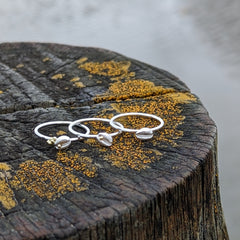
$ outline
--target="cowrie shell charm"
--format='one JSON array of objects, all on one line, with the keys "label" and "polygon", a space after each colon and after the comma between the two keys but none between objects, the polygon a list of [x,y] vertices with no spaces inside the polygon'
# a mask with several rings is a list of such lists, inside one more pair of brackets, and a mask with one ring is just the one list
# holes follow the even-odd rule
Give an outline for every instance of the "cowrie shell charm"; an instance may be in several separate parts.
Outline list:
[{"label": "cowrie shell charm", "polygon": [[153,131],[149,128],[143,128],[137,131],[136,132],[135,134],[138,139],[145,140],[151,139],[153,136]]},{"label": "cowrie shell charm", "polygon": [[55,142],[54,144],[56,149],[62,149],[66,148],[71,144],[71,140],[70,137],[69,137],[65,135],[61,135],[63,136],[58,137]]},{"label": "cowrie shell charm", "polygon": [[97,138],[97,139],[101,145],[106,146],[111,146],[112,144],[113,139],[112,139],[111,135],[110,135],[107,133],[99,133],[96,138]]}]

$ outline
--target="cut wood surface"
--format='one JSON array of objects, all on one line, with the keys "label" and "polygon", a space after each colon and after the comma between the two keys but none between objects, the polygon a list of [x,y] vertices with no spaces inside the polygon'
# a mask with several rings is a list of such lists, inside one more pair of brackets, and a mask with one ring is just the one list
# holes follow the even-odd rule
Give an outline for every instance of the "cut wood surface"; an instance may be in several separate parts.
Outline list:
[{"label": "cut wood surface", "polygon": [[[201,102],[181,80],[167,72],[108,50],[52,44],[34,43],[6,43],[0,46],[0,239],[31,239],[132,240],[210,239],[227,240],[228,236],[222,212],[218,182],[217,157],[217,129]],[[123,112],[142,112],[154,114],[163,118],[165,124],[163,128],[155,132],[152,139],[145,141],[138,140],[132,133],[122,133],[114,138],[112,147],[103,147],[93,138],[74,142],[65,150],[58,150],[34,134],[33,130],[38,124],[49,121],[65,120],[70,121],[82,118],[97,117],[109,118]],[[156,122],[144,118],[130,117],[121,119],[124,125],[136,128],[143,126],[156,127]],[[71,135],[66,126],[48,126],[40,131],[50,136]],[[100,122],[87,122],[93,134],[102,131],[111,132],[115,130]]]}]

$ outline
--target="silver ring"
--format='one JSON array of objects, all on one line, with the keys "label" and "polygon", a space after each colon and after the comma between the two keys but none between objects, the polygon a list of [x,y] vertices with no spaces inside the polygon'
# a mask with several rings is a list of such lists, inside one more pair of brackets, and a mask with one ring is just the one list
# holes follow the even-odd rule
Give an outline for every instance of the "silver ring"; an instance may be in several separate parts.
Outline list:
[{"label": "silver ring", "polygon": [[[112,137],[117,135],[121,133],[121,130],[118,131],[113,133],[109,133],[103,132],[96,134],[89,134],[87,133],[83,134],[78,132],[73,129],[73,126],[82,122],[91,121],[95,121],[110,122],[110,119],[100,118],[87,118],[83,119],[80,119],[73,122],[69,124],[69,128],[68,126],[70,132],[80,137],[91,138],[96,138],[102,146],[111,146],[112,144]],[[116,122],[115,124],[120,127],[123,127],[123,125],[119,123]]]},{"label": "silver ring", "polygon": [[[110,124],[112,127],[125,132],[134,132],[137,138],[144,140],[151,139],[153,136],[153,131],[159,130],[159,129],[163,127],[164,123],[163,119],[155,115],[151,114],[135,112],[131,112],[129,113],[125,113],[117,115],[110,119]],[[159,121],[160,124],[157,126],[153,128],[150,128],[144,127],[140,129],[133,129],[122,127],[118,124],[116,124],[115,120],[122,117],[126,117],[124,116],[141,116],[155,119],[155,120]]]},{"label": "silver ring", "polygon": [[[58,149],[62,149],[66,148],[70,145],[72,141],[80,140],[82,138],[71,138],[65,135],[63,135],[59,137],[51,137],[41,134],[39,131],[40,128],[51,125],[65,124],[69,124],[73,122],[69,121],[49,121],[51,122],[46,122],[41,124],[36,127],[35,126],[34,132],[36,135],[42,138],[46,139],[48,144],[53,144]],[[82,124],[78,125],[86,130],[86,134],[90,133],[90,129],[86,126]]]}]

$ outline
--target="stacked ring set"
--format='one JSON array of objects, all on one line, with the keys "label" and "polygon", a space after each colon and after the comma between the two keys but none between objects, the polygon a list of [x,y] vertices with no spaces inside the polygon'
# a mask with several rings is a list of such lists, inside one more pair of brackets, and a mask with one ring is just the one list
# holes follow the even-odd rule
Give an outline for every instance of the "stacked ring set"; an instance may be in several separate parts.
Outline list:
[{"label": "stacked ring set", "polygon": [[[36,135],[47,140],[47,143],[52,144],[58,149],[62,149],[66,148],[70,145],[72,141],[81,140],[85,138],[94,138],[98,140],[101,145],[106,146],[111,146],[113,141],[112,137],[113,137],[123,132],[127,132],[134,133],[137,138],[141,140],[147,140],[153,138],[153,132],[163,127],[164,123],[163,119],[155,115],[151,114],[134,112],[119,114],[110,119],[102,118],[85,118],[74,121],[52,121],[43,123],[37,126],[34,130]],[[154,128],[143,127],[139,129],[130,128],[126,128],[120,123],[115,120],[128,116],[138,116],[147,118],[154,119],[160,123]],[[47,136],[39,132],[39,129],[51,125],[57,125],[60,124],[67,124],[69,131],[77,137],[70,138],[69,136],[64,135],[57,137],[53,137]],[[90,129],[82,123],[90,121],[98,121],[105,122],[109,123],[112,128],[116,129],[116,131],[111,133],[103,132],[96,134],[90,134]],[[74,125],[82,128],[87,132],[81,133],[73,129]]]}]

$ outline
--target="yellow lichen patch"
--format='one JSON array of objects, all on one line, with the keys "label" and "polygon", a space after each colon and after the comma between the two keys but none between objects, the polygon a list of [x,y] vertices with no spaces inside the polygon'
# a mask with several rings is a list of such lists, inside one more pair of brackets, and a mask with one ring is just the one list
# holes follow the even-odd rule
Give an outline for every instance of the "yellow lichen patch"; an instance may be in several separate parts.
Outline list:
[{"label": "yellow lichen patch", "polygon": [[12,187],[19,189],[23,187],[28,191],[36,194],[41,198],[46,198],[49,200],[53,200],[68,192],[79,191],[83,191],[87,189],[87,184],[82,182],[80,179],[73,174],[71,168],[62,166],[58,163],[52,160],[48,160],[43,162],[38,162],[34,160],[29,160],[20,164],[16,174],[10,182]]},{"label": "yellow lichen patch", "polygon": [[126,128],[141,129],[143,126],[147,128],[152,128],[157,126],[158,124],[159,126],[159,121],[156,120],[151,118],[147,118],[140,116],[128,116],[120,118],[117,121],[123,124],[125,127]]},{"label": "yellow lichen patch", "polygon": [[110,151],[106,152],[104,155],[104,159],[112,164],[112,165],[125,170],[129,168],[136,170],[142,170],[148,168],[150,163],[157,160],[162,154],[156,150],[155,150],[144,148],[144,145],[142,141],[137,139],[132,135],[134,134],[125,133],[121,135],[118,135],[114,140],[114,144],[110,147]]},{"label": "yellow lichen patch", "polygon": [[[129,71],[131,62],[127,61],[107,61],[102,63],[96,62],[90,62],[80,63],[79,67],[87,71],[92,74],[109,77],[113,81],[110,85],[108,90],[103,94],[99,95],[94,98],[95,102],[100,102],[112,100],[117,102],[112,104],[110,109],[101,111],[98,116],[111,118],[112,114],[107,114],[108,110],[114,110],[118,113],[135,112],[143,112],[153,114],[162,117],[165,123],[163,128],[155,132],[152,141],[152,146],[166,146],[168,145],[177,146],[176,140],[183,136],[183,131],[179,130],[179,126],[183,123],[185,117],[182,113],[182,108],[181,104],[187,104],[191,102],[196,101],[196,97],[190,93],[186,92],[179,92],[172,88],[165,88],[161,86],[156,86],[153,82],[142,79],[135,79],[135,73]],[[135,138],[133,134],[127,134],[125,133],[114,138],[114,143],[110,148],[101,150],[105,160],[109,162],[113,165],[123,169],[131,168],[137,170],[146,169],[150,163],[161,157],[161,153],[153,149],[146,148],[145,143]],[[154,127],[159,123],[148,118],[134,117],[128,117],[119,121],[126,126],[131,128]],[[100,123],[95,123],[93,134],[97,134],[99,128],[107,132],[112,130],[105,126],[100,127]],[[143,100],[136,101],[136,98],[143,98]],[[92,140],[89,144],[94,144]]]},{"label": "yellow lichen patch", "polygon": [[[177,129],[178,126],[182,124],[185,117],[181,115],[182,109],[179,104],[186,104],[193,101],[196,101],[196,97],[188,92],[178,92],[171,88],[165,88],[161,86],[157,86],[152,82],[146,80],[140,79],[132,79],[134,80],[118,81],[111,84],[108,91],[104,94],[95,98],[95,101],[110,100],[112,99],[117,100],[136,98],[140,97],[145,98],[145,101],[130,101],[118,102],[111,105],[114,110],[120,113],[129,112],[142,112],[154,114],[163,118],[165,122],[164,128],[158,132],[160,132],[160,135],[158,138],[159,141],[168,142],[175,146],[175,139],[177,139],[183,135],[183,132]],[[152,127],[148,124],[157,124],[152,121],[149,121],[149,118],[129,117],[125,119],[124,125],[127,121],[130,127],[137,128],[141,128],[141,126],[147,127],[145,126]],[[104,114],[105,110],[101,113]]]},{"label": "yellow lichen patch", "polygon": [[56,134],[57,136],[66,135],[67,133],[65,131],[59,130]]},{"label": "yellow lichen patch", "polygon": [[79,77],[75,77],[71,79],[70,82],[72,82],[74,86],[78,88],[82,88],[86,86],[80,81],[79,82],[80,78]]},{"label": "yellow lichen patch", "polygon": [[[114,110],[121,113],[130,112],[143,112],[157,115],[163,118],[165,122],[164,128],[154,132],[154,137],[150,140],[153,146],[159,145],[160,146],[169,145],[176,146],[176,139],[177,139],[183,136],[183,132],[177,128],[182,123],[185,117],[181,115],[181,109],[178,105],[178,101],[175,102],[172,98],[165,98],[165,95],[151,97],[145,98],[146,101],[136,101],[130,100],[113,104],[111,105]],[[160,159],[161,153],[154,149],[146,148],[144,142],[136,138],[134,134],[124,133],[114,138],[114,142],[109,151],[105,151],[103,154],[105,160],[109,162],[113,165],[122,169],[130,168],[136,170],[146,169],[149,165],[151,163]],[[124,127],[139,129],[143,127],[154,127],[158,125],[158,122],[149,118],[128,116],[117,120],[126,126]]]},{"label": "yellow lichen patch", "polygon": [[79,151],[83,152],[87,152],[89,150],[85,149],[79,149]]},{"label": "yellow lichen patch", "polygon": [[16,202],[14,198],[14,194],[11,188],[6,180],[7,179],[0,178],[0,201],[4,208],[8,210],[16,206],[17,203]]},{"label": "yellow lichen patch", "polygon": [[169,93],[175,92],[175,90],[171,88],[164,88],[161,86],[155,86],[154,83],[146,80],[140,79],[134,79],[132,80],[128,80],[124,82],[118,81],[115,82],[110,85],[108,92],[102,95],[97,96],[94,100],[97,102],[105,101],[110,100],[122,100],[130,98],[135,98],[151,96]]},{"label": "yellow lichen patch", "polygon": [[0,171],[7,171],[11,170],[11,166],[5,163],[0,163]]},{"label": "yellow lichen patch", "polygon": [[[118,113],[137,112],[141,112],[153,114],[162,117],[165,123],[163,128],[155,132],[153,138],[150,140],[153,146],[166,146],[169,144],[173,146],[177,146],[176,140],[182,137],[184,132],[178,129],[186,117],[182,113],[182,108],[181,104],[187,104],[196,100],[195,96],[187,92],[177,92],[176,90],[169,88],[164,88],[160,86],[156,86],[151,82],[140,79],[136,80],[128,80],[124,82],[117,81],[110,86],[109,90],[106,94],[107,98],[114,97],[118,100],[121,99],[130,99],[123,101],[116,101],[116,103],[111,104],[111,109],[108,110],[114,110]],[[141,141],[135,138],[134,134],[128,134],[124,133],[114,138],[114,144],[110,147],[110,151],[105,150],[103,153],[104,159],[113,165],[123,169],[131,168],[137,170],[146,169],[150,163],[155,161],[161,157],[161,153],[153,149],[146,148],[144,142]],[[128,116],[128,117],[118,119],[125,127],[130,128],[154,127],[158,125],[158,122],[149,118]],[[106,114],[107,110],[105,109],[99,114],[103,117],[111,118],[112,114]],[[132,100],[133,97],[144,97],[143,101],[134,99]]]},{"label": "yellow lichen patch", "polygon": [[3,206],[4,208],[9,210],[10,209],[16,206],[17,204],[14,197],[14,194],[11,188],[8,183],[8,179],[12,178],[11,177],[11,173],[9,171],[11,170],[11,166],[5,163],[0,163],[0,202]]},{"label": "yellow lichen patch", "polygon": [[53,76],[50,78],[55,80],[56,79],[61,79],[66,75],[64,74],[57,74]]},{"label": "yellow lichen patch", "polygon": [[87,57],[83,57],[79,59],[75,62],[78,64],[81,64],[89,59]]},{"label": "yellow lichen patch", "polygon": [[24,67],[24,64],[20,63],[22,64],[18,64],[16,67],[16,68],[20,68]]},{"label": "yellow lichen patch", "polygon": [[[91,121],[87,122],[82,122],[83,124],[88,126],[91,130],[91,134],[98,134],[100,132],[106,132],[108,133],[116,131],[116,130],[112,128],[109,124],[110,123],[99,121]],[[88,139],[89,142],[95,142],[95,139],[90,139],[92,138]],[[110,115],[107,116],[110,118]]]},{"label": "yellow lichen patch", "polygon": [[[118,112],[124,113],[125,112],[143,112],[153,114],[162,117],[165,123],[163,128],[161,130],[157,131],[155,135],[155,139],[163,144],[170,144],[176,146],[175,140],[183,136],[183,132],[177,128],[182,124],[185,117],[181,114],[182,110],[179,104],[179,98],[172,98],[171,94],[167,95],[163,95],[155,96],[146,98],[146,101],[140,101],[136,102],[129,100],[128,102],[124,102],[112,104],[113,109],[114,109]],[[130,118],[129,116],[128,121],[134,128],[138,128],[147,126],[151,127],[151,123],[156,126],[155,122],[148,118]],[[192,101],[194,98],[192,95]]]},{"label": "yellow lichen patch", "polygon": [[75,77],[71,79],[70,82],[75,82],[80,80],[80,78],[79,77]]},{"label": "yellow lichen patch", "polygon": [[131,62],[129,61],[118,61],[120,62],[112,61],[107,61],[105,62],[100,63],[98,62],[87,62],[79,65],[78,67],[84,69],[90,73],[102,76],[107,76],[111,77],[112,80],[128,79],[131,77],[135,76],[135,73],[133,72],[129,72],[129,68],[131,64]]},{"label": "yellow lichen patch", "polygon": [[46,73],[46,70],[43,70],[39,73],[44,74]]},{"label": "yellow lichen patch", "polygon": [[3,91],[0,90],[0,94],[3,94]]},{"label": "yellow lichen patch", "polygon": [[82,88],[86,86],[81,82],[79,80],[78,82],[74,82],[74,84],[73,85],[78,88]]},{"label": "yellow lichen patch", "polygon": [[47,57],[43,59],[42,58],[42,62],[47,62],[52,60],[48,57]]},{"label": "yellow lichen patch", "polygon": [[190,93],[186,92],[185,93],[181,92],[171,92],[173,93],[169,93],[165,95],[166,98],[170,98],[177,104],[182,104],[189,103],[193,101],[196,101],[196,97]]},{"label": "yellow lichen patch", "polygon": [[57,154],[57,161],[58,161],[71,168],[76,170],[77,171],[81,172],[85,175],[89,177],[95,177],[96,175],[97,168],[96,167],[92,162],[92,159],[89,157],[83,156],[79,156],[78,152],[74,154],[70,152],[65,152],[59,151]]}]

